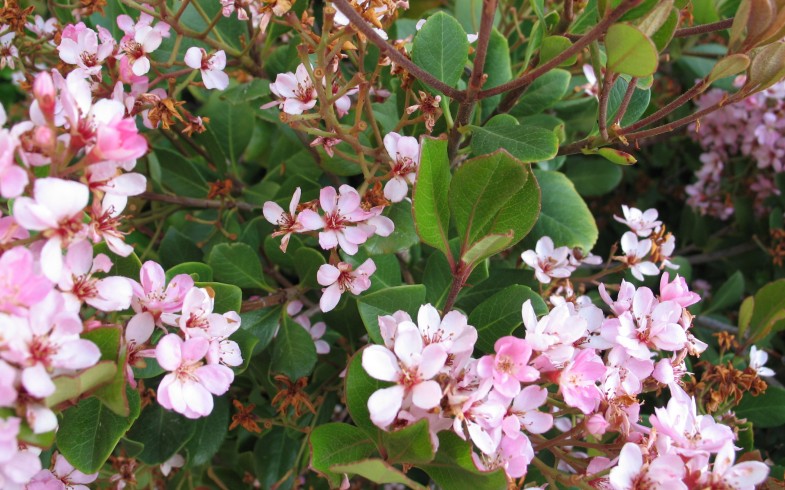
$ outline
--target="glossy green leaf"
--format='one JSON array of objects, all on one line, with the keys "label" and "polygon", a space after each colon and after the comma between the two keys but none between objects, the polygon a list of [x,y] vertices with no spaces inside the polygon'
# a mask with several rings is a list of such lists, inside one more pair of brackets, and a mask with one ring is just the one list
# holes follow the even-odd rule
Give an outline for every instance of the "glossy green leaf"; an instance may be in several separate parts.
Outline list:
[{"label": "glossy green leaf", "polygon": [[469,47],[466,33],[458,21],[453,17],[443,12],[438,12],[430,16],[416,35],[413,41],[411,56],[413,62],[443,82],[451,86],[455,86],[460,78],[468,61]]},{"label": "glossy green leaf", "polygon": [[551,107],[566,95],[570,84],[571,75],[568,71],[560,69],[554,69],[535,79],[527,88],[520,98],[518,102],[511,112],[514,116],[525,116],[537,114]]},{"label": "glossy green leaf", "polygon": [[448,194],[451,178],[449,159],[447,155],[447,141],[443,139],[422,138],[420,163],[416,181],[413,192],[413,213],[417,232],[423,242],[448,254],[450,213],[448,205]]},{"label": "glossy green leaf", "polygon": [[[547,62],[556,57],[572,46],[572,42],[567,37],[555,35],[544,37],[540,48],[539,66]],[[577,60],[577,55],[574,55],[561,62],[558,66],[564,67],[573,65]]]},{"label": "glossy green leaf", "polygon": [[129,416],[122,417],[111,411],[96,398],[87,398],[82,400],[75,406],[64,411],[57,435],[57,443],[58,449],[72,465],[81,471],[88,474],[97,472],[103,465],[111,454],[120,439],[128,430],[140,414],[140,399],[138,393],[129,387],[126,392],[129,405]]},{"label": "glossy green leaf", "polygon": [[329,480],[331,486],[336,487],[340,485],[342,478],[342,474],[331,471],[330,467],[335,465],[352,463],[369,457],[377,453],[375,443],[371,440],[366,432],[359,428],[345,423],[329,423],[315,428],[310,437],[311,457],[311,467]]},{"label": "glossy green leaf", "polygon": [[226,438],[230,421],[229,408],[229,398],[225,396],[214,398],[214,407],[212,412],[207,416],[196,420],[194,434],[190,439],[184,448],[188,453],[188,461],[190,466],[198,466],[208,463],[218,451]]},{"label": "glossy green leaf", "polygon": [[272,340],[278,328],[281,316],[282,306],[275,306],[268,308],[240,313],[241,321],[241,328],[245,330],[258,339],[258,343],[255,348],[256,353],[267,347]]},{"label": "glossy green leaf", "polygon": [[123,417],[128,417],[130,413],[129,404],[126,393],[126,387],[127,381],[125,367],[127,355],[125,345],[121,345],[121,329],[114,327],[99,327],[83,334],[82,338],[89,340],[99,347],[102,361],[113,361],[118,367],[111,382],[96,389],[93,394],[115,413]]},{"label": "glossy green leaf", "polygon": [[782,408],[785,404],[785,389],[770,385],[763,394],[755,397],[747,393],[735,410],[736,416],[740,418],[745,418],[752,422],[756,428],[772,428],[781,426],[785,424],[785,412]]},{"label": "glossy green leaf", "polygon": [[485,472],[478,469],[472,459],[472,448],[470,443],[461,439],[451,431],[444,431],[439,433],[439,449],[434,460],[430,464],[419,465],[441,488],[453,490],[495,490],[507,488],[506,478],[502,469],[498,469],[491,472]]},{"label": "glossy green leaf", "polygon": [[590,251],[597,240],[599,233],[593,216],[585,203],[576,190],[574,186],[565,175],[557,172],[535,170],[534,173],[542,191],[542,207],[539,219],[532,232],[535,237],[550,236],[557,246],[580,247],[585,251]]},{"label": "glossy green leaf", "polygon": [[785,300],[785,278],[762,286],[754,296],[754,307],[749,327],[750,337],[754,339],[759,339],[764,337],[770,333],[785,327]]},{"label": "glossy green leaf", "polygon": [[499,149],[503,149],[522,162],[528,163],[548,160],[556,156],[558,149],[558,139],[554,132],[541,128],[516,125],[498,126],[486,127],[470,126],[472,137],[471,144],[474,155],[484,155],[492,153]]},{"label": "glossy green leaf", "polygon": [[385,449],[386,459],[389,463],[396,464],[400,463],[413,464],[420,464],[429,462],[433,460],[435,454],[433,445],[431,441],[428,420],[420,420],[418,422],[398,430],[387,432],[382,432],[381,444]]},{"label": "glossy green leaf", "polygon": [[367,402],[370,396],[379,389],[389,386],[389,384],[375,379],[369,376],[362,366],[362,357],[363,349],[353,355],[348,364],[345,382],[345,394],[346,404],[354,424],[370,435],[375,441],[379,436],[380,429],[374,425],[370,418]]},{"label": "glossy green leaf", "polygon": [[357,462],[332,466],[331,470],[340,473],[356,474],[378,484],[395,483],[404,485],[413,490],[428,490],[426,487],[410,479],[402,472],[383,460],[379,459],[366,459]]},{"label": "glossy green leaf", "polygon": [[145,407],[132,429],[128,433],[127,438],[145,445],[142,451],[137,458],[146,464],[153,465],[161,464],[181,450],[195,433],[197,426],[195,420],[191,420],[180,414],[166,409],[158,403],[153,403]]},{"label": "glossy green leaf", "polygon": [[712,297],[711,302],[707,308],[700,313],[707,314],[713,312],[721,311],[740,302],[744,291],[745,284],[744,277],[740,271],[736,271],[716,292]]},{"label": "glossy green leaf", "polygon": [[326,263],[323,255],[315,249],[303,247],[296,251],[294,255],[295,261],[295,268],[302,284],[311,287],[316,288],[320,287],[316,279],[318,270],[320,266]]},{"label": "glossy green leaf", "polygon": [[251,247],[243,243],[236,243],[232,244],[221,244],[214,246],[208,258],[207,262],[213,270],[216,278],[220,281],[235,285],[241,288],[270,289],[264,280],[261,263],[258,256]]},{"label": "glossy green leaf", "polygon": [[166,277],[167,283],[173,279],[176,275],[185,274],[191,276],[194,281],[203,281],[208,282],[213,281],[213,271],[209,265],[199,262],[185,262],[175,266],[166,271]]},{"label": "glossy green leaf", "polygon": [[317,355],[314,342],[308,331],[286,314],[281,316],[281,325],[272,347],[273,348],[271,370],[283,374],[293,381],[308,375],[312,372],[317,360]]},{"label": "glossy green leaf", "polygon": [[658,65],[658,52],[653,42],[635,26],[618,23],[611,26],[608,30],[605,37],[605,44],[607,55],[607,69],[612,72],[625,74],[637,77],[645,77],[654,73]]},{"label": "glossy green leaf", "polygon": [[564,170],[565,175],[571,180],[579,194],[583,196],[598,196],[606,194],[610,192],[618,186],[622,179],[623,172],[620,166],[598,157],[585,156],[581,155],[576,155],[568,157]]}]

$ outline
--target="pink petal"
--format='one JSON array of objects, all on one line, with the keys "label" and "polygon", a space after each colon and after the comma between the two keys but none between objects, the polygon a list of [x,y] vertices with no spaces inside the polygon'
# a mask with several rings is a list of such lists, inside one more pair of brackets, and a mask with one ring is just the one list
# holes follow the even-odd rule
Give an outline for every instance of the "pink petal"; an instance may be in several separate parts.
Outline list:
[{"label": "pink petal", "polygon": [[183,341],[177,334],[168,334],[160,339],[155,349],[156,359],[161,367],[168,371],[175,371],[182,363],[182,355]]},{"label": "pink petal", "polygon": [[378,390],[369,397],[367,404],[372,422],[380,428],[385,428],[391,424],[397,416],[402,404],[404,393],[404,387],[397,385],[384,389]]},{"label": "pink petal", "polygon": [[440,385],[435,381],[432,380],[419,383],[413,388],[412,395],[412,403],[418,407],[423,409],[428,410],[437,406],[440,404],[442,396],[442,391]]},{"label": "pink petal", "polygon": [[384,381],[395,382],[399,380],[401,373],[396,356],[389,350],[381,346],[376,345],[372,345],[363,350],[362,365],[366,372],[373,378]]}]

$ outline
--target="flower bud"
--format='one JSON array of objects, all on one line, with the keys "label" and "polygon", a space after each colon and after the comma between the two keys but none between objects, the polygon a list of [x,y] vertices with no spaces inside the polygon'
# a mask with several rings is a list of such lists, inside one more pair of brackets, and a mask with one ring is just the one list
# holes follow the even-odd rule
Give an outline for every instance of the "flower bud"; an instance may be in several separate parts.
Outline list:
[{"label": "flower bud", "polygon": [[40,72],[35,78],[33,84],[33,92],[36,99],[43,114],[49,119],[53,117],[55,109],[55,90],[53,81],[51,75],[47,72]]}]

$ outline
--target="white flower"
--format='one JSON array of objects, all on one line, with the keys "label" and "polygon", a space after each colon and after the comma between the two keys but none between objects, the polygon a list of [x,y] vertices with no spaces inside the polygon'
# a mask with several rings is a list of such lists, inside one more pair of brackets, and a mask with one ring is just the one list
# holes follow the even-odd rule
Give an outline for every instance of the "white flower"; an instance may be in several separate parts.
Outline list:
[{"label": "white flower", "polygon": [[652,232],[658,230],[662,223],[661,221],[657,220],[658,214],[657,210],[652,208],[645,211],[642,211],[636,208],[631,208],[622,204],[624,219],[614,215],[615,220],[626,225],[639,236],[644,238],[650,236]]},{"label": "white flower", "polygon": [[749,367],[757,372],[757,374],[762,377],[770,377],[775,375],[775,372],[771,369],[764,366],[768,359],[768,353],[763,350],[758,350],[756,346],[751,346]]},{"label": "white flower", "polygon": [[569,257],[570,251],[568,247],[564,247],[554,248],[554,244],[550,237],[545,236],[538,240],[535,250],[528,250],[522,253],[521,257],[526,264],[535,270],[535,275],[539,282],[546,284],[550,283],[551,278],[564,278],[569,277],[576,268],[569,263]]},{"label": "white flower", "polygon": [[659,270],[653,262],[644,260],[651,250],[651,240],[647,239],[639,241],[635,233],[630,231],[625,233],[621,239],[621,246],[625,256],[624,260],[630,267],[632,275],[638,280],[643,281],[643,275],[659,275]]},{"label": "white flower", "polygon": [[226,65],[226,56],[223,50],[217,51],[209,56],[205,50],[197,47],[192,47],[187,50],[184,58],[185,64],[192,68],[200,70],[205,88],[223,90],[227,88],[229,83],[229,79],[227,74],[223,72]]}]

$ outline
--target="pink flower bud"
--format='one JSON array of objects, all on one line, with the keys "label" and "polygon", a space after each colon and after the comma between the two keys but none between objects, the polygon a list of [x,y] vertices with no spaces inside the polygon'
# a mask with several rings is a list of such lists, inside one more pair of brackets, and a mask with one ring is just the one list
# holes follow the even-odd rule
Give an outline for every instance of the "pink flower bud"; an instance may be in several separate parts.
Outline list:
[{"label": "pink flower bud", "polygon": [[53,118],[55,107],[55,90],[53,81],[51,75],[47,72],[40,72],[35,78],[33,84],[33,92],[36,99],[43,114],[49,119]]}]

